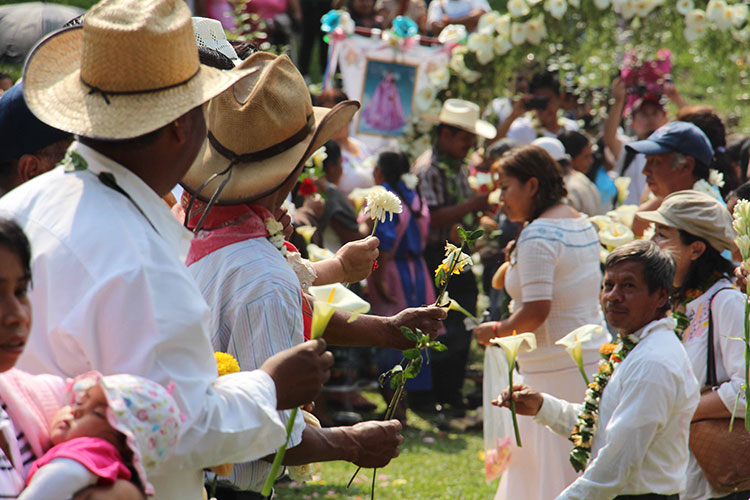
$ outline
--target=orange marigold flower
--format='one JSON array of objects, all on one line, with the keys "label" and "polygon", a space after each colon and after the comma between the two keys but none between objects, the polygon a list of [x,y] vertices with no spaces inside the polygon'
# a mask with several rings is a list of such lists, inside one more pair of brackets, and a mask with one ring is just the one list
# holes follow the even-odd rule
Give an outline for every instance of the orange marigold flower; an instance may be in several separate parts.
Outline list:
[{"label": "orange marigold flower", "polygon": [[600,346],[600,353],[603,355],[611,355],[617,347],[616,344],[610,343],[605,343]]}]

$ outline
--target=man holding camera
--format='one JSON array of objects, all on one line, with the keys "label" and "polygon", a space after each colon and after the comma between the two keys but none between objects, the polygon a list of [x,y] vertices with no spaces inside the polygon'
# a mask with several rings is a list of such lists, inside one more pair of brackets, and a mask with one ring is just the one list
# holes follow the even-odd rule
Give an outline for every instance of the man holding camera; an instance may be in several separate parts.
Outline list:
[{"label": "man holding camera", "polygon": [[[514,103],[512,112],[498,128],[498,138],[505,137],[511,138],[521,144],[528,144],[540,137],[551,137],[555,138],[561,133],[567,131],[576,131],[580,128],[574,121],[559,115],[561,101],[559,81],[555,73],[545,71],[534,74],[529,84],[530,95],[523,97]],[[527,116],[526,112],[534,110],[534,116]]]}]

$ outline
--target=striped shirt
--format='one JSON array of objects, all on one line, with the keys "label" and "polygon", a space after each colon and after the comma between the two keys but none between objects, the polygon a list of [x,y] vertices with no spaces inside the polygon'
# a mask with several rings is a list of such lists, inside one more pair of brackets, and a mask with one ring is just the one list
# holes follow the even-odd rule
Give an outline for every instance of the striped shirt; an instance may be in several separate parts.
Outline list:
[{"label": "striped shirt", "polygon": [[[0,449],[0,498],[15,498],[20,494],[23,489],[25,482],[24,480],[31,466],[36,459],[30,444],[22,431],[17,431],[13,425],[6,411],[7,408],[4,402],[0,401],[0,432],[2,432],[8,441],[9,451],[13,457],[18,449],[18,455],[17,459],[23,464],[24,473],[24,477],[20,477],[10,457],[9,457]],[[15,443],[11,442],[10,436],[15,436]]]},{"label": "striped shirt", "polygon": [[[229,353],[235,357],[243,371],[257,369],[272,355],[303,342],[302,297],[299,279],[276,247],[265,238],[255,238],[232,244],[217,250],[190,265],[190,270],[211,310],[209,329],[214,350]],[[269,463],[262,461],[237,464],[228,479],[234,486],[244,490],[260,491],[271,467]],[[300,412],[296,420],[288,448],[299,445],[305,424]],[[289,411],[278,412],[282,421],[286,423]]]}]

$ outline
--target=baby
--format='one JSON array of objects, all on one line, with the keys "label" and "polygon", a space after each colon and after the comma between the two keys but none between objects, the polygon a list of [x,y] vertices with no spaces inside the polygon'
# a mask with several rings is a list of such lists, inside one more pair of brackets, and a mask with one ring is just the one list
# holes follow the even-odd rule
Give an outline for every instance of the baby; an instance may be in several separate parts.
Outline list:
[{"label": "baby", "polygon": [[177,441],[183,417],[168,390],[152,381],[139,377],[128,375],[103,376],[97,372],[90,372],[75,379],[68,387],[73,402],[60,410],[51,424],[50,438],[54,446],[32,465],[27,478],[27,486],[18,500],[49,499],[70,499],[78,491],[94,484],[110,484],[119,479],[131,480],[147,495],[153,495],[154,491],[147,479],[147,473],[169,456]]}]

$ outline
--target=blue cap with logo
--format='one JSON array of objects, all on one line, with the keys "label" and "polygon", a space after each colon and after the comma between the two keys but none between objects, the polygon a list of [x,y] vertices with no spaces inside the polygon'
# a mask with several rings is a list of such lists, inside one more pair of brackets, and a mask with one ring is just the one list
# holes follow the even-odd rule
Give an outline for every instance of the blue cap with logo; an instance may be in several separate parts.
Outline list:
[{"label": "blue cap with logo", "polygon": [[47,146],[71,136],[69,133],[54,128],[42,122],[31,113],[24,100],[22,83],[18,83],[0,96],[0,162],[4,162],[18,159],[24,155],[33,153]]},{"label": "blue cap with logo", "polygon": [[676,121],[660,127],[645,140],[629,143],[626,147],[638,153],[649,155],[655,155],[669,153],[677,153],[694,158],[707,166],[711,164],[714,155],[714,151],[709,140],[703,131],[692,123]]}]

